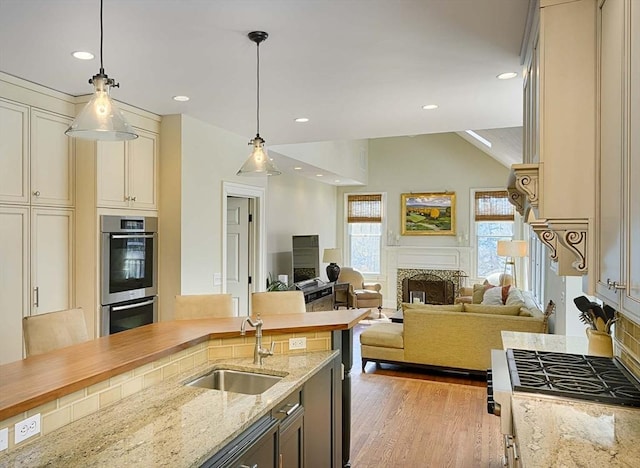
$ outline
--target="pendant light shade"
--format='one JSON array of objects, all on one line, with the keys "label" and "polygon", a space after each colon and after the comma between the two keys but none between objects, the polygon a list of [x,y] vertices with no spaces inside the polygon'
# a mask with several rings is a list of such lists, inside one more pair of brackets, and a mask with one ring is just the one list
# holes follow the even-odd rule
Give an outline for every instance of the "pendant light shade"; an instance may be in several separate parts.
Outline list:
[{"label": "pendant light shade", "polygon": [[248,143],[253,147],[250,156],[237,173],[237,175],[254,176],[265,176],[280,175],[281,171],[276,166],[274,162],[270,159],[264,146],[265,141],[259,134],[260,83],[259,64],[259,44],[268,38],[268,33],[261,31],[253,31],[248,34],[249,39],[256,44],[257,48],[257,100],[256,113],[257,131],[256,136]]},{"label": "pendant light shade", "polygon": [[99,73],[93,76],[88,82],[95,87],[95,93],[64,134],[81,139],[110,141],[119,140],[130,140],[138,137],[119,108],[111,98],[109,94],[110,87],[119,87],[115,80],[108,77],[104,72],[102,52],[103,44],[103,31],[102,20],[103,0],[100,0],[100,25],[101,29],[100,44],[100,56],[101,64]]}]

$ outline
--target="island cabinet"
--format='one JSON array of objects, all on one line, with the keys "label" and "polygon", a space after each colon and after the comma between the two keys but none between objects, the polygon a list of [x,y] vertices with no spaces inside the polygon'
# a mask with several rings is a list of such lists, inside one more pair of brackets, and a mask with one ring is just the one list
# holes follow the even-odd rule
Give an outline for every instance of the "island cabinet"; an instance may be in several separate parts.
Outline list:
[{"label": "island cabinet", "polygon": [[640,46],[640,5],[630,0],[604,0],[598,11],[599,69],[600,97],[599,139],[600,143],[597,170],[596,224],[597,228],[596,246],[598,263],[595,274],[596,295],[606,303],[640,321],[640,185],[638,179],[640,172],[640,56],[636,53]]}]

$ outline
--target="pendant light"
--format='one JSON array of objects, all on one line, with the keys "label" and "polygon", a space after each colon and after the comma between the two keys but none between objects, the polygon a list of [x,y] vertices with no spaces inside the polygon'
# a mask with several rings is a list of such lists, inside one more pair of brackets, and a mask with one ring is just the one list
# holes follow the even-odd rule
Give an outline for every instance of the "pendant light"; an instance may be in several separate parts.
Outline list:
[{"label": "pendant light", "polygon": [[256,135],[248,144],[252,146],[252,151],[249,157],[237,173],[237,175],[257,176],[270,175],[280,175],[281,172],[269,157],[264,146],[265,140],[259,135],[259,116],[260,94],[259,51],[260,43],[267,39],[268,33],[261,31],[253,31],[248,34],[248,38],[256,44],[257,56],[257,109],[256,113],[257,129]]},{"label": "pendant light", "polygon": [[90,79],[89,83],[94,85],[95,91],[94,95],[82,110],[71,125],[64,133],[70,136],[90,140],[105,140],[109,141],[120,140],[130,140],[138,137],[121,111],[109,95],[110,87],[119,87],[119,83],[105,74],[103,66],[103,0],[100,0],[100,71]]}]

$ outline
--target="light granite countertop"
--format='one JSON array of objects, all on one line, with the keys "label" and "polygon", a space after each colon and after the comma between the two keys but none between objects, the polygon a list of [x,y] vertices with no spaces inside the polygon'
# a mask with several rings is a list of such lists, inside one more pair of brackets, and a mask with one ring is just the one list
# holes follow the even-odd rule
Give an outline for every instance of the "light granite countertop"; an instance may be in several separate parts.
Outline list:
[{"label": "light granite countertop", "polygon": [[525,396],[514,394],[512,398],[512,412],[522,466],[526,468],[537,467],[589,468],[616,467],[638,467],[640,462],[640,409],[539,397]]},{"label": "light granite countertop", "polygon": [[[551,467],[573,468],[637,467],[640,460],[640,409],[531,394],[513,393],[511,408],[521,463],[524,468]],[[588,355],[588,342],[586,338],[557,335],[502,331],[503,349],[514,348]]]},{"label": "light granite countertop", "polygon": [[[262,368],[253,364],[252,358],[225,359],[206,363],[196,368],[168,379],[122,400],[102,410],[63,427],[8,454],[0,456],[0,467],[17,467],[58,466],[62,467],[165,466],[174,468],[198,466],[216,453],[235,437],[267,413],[293,391],[298,388],[340,352],[336,351],[319,351],[293,355],[277,355],[267,358]],[[263,394],[248,395],[184,386],[185,382],[206,373],[213,368],[228,368],[253,371],[286,376]]]}]

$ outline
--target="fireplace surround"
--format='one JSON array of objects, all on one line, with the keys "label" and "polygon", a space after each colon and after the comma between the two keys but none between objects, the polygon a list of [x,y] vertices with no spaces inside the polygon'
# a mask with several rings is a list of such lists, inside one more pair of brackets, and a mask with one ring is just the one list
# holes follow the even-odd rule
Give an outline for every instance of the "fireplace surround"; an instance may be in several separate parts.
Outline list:
[{"label": "fireplace surround", "polygon": [[400,309],[402,302],[411,302],[411,292],[417,293],[424,292],[424,302],[428,304],[453,304],[455,298],[458,294],[462,281],[466,276],[462,270],[407,269],[397,269],[397,308]]}]

